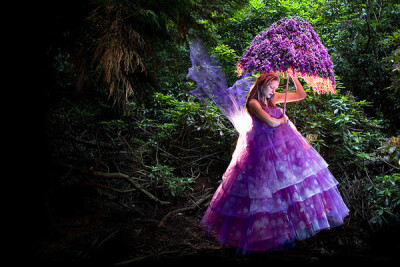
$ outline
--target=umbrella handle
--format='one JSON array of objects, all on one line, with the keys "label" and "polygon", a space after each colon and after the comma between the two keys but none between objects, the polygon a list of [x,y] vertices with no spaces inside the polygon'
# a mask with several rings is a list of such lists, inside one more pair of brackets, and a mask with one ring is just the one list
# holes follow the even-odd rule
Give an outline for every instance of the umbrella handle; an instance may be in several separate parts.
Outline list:
[{"label": "umbrella handle", "polygon": [[283,116],[285,116],[286,107],[286,103],[288,90],[289,73],[289,69],[288,71],[288,74],[286,86],[285,99],[283,112]]}]

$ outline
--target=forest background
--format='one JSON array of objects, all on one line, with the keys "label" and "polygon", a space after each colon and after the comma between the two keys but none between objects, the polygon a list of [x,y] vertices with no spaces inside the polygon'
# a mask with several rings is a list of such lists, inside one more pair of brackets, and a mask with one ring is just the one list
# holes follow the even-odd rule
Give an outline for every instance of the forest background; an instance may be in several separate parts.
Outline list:
[{"label": "forest background", "polygon": [[[102,262],[128,264],[133,262],[179,259],[215,259],[239,261],[255,260],[247,257],[238,258],[231,250],[219,247],[212,237],[207,237],[198,227],[198,221],[204,212],[230,160],[238,134],[229,122],[212,103],[206,105],[188,93],[197,86],[186,76],[190,66],[189,43],[196,37],[202,38],[223,66],[230,86],[237,80],[236,63],[257,34],[279,19],[296,15],[310,22],[326,47],[334,64],[338,94],[316,95],[303,84],[309,95],[304,101],[287,104],[287,113],[298,129],[330,165],[330,170],[339,182],[339,190],[351,211],[343,226],[299,243],[296,249],[260,257],[264,260],[305,260],[343,259],[390,260],[396,253],[395,234],[399,238],[400,184],[400,4],[394,0],[350,0],[274,1],[170,0],[166,1],[146,0],[98,0],[94,1],[56,1],[45,8],[40,27],[43,31],[42,70],[45,105],[43,149],[45,153],[43,177],[34,180],[39,197],[28,204],[35,220],[28,229],[31,242],[28,249],[39,261]],[[281,80],[280,90],[284,89],[286,81]]]}]

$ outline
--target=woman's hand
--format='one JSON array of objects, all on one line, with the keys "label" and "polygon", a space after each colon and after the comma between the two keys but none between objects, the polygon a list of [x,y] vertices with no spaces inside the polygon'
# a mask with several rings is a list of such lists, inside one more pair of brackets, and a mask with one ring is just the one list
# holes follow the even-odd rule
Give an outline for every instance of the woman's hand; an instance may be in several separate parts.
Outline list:
[{"label": "woman's hand", "polygon": [[287,124],[289,119],[288,118],[286,115],[285,116],[279,119],[280,120],[280,124]]},{"label": "woman's hand", "polygon": [[298,79],[295,74],[294,70],[291,68],[289,68],[288,71],[289,75],[292,79],[296,86],[297,89],[297,83],[299,83]]},{"label": "woman's hand", "polygon": [[294,71],[292,68],[289,68],[288,71],[289,76],[293,79],[294,78],[296,78]]},{"label": "woman's hand", "polygon": [[285,116],[281,118],[277,118],[273,117],[263,110],[261,106],[257,100],[252,98],[249,102],[248,107],[249,112],[253,113],[262,121],[268,125],[272,127],[276,127],[282,124],[286,124],[288,122],[288,118],[285,114]]}]

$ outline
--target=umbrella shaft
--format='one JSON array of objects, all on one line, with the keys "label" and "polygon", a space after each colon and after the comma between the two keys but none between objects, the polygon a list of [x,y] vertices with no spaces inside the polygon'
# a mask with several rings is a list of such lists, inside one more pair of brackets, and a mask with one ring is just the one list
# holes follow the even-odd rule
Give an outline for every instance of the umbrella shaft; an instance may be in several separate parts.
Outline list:
[{"label": "umbrella shaft", "polygon": [[288,89],[289,74],[289,70],[288,73],[288,74],[286,86],[285,99],[284,103],[283,116],[285,116],[286,106],[287,97]]}]

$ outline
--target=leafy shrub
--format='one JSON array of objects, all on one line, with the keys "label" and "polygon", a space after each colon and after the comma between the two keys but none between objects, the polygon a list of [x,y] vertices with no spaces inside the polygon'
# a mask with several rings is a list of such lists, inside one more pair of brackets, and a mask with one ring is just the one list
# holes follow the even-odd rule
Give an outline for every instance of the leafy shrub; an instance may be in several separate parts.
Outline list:
[{"label": "leafy shrub", "polygon": [[366,189],[368,193],[368,197],[370,205],[371,212],[373,216],[370,220],[371,223],[381,225],[388,222],[393,219],[400,219],[399,213],[400,203],[400,173],[394,173],[390,175],[386,175],[376,176],[373,179],[373,184],[367,186]]},{"label": "leafy shrub", "polygon": [[[145,162],[147,175],[150,179],[153,187],[161,187],[165,195],[176,196],[185,191],[191,189],[190,185],[194,183],[195,179],[179,166],[187,165],[190,171],[190,167],[201,168],[200,163],[197,159],[219,151],[223,151],[223,156],[218,158],[228,161],[231,155],[229,148],[236,137],[236,133],[228,120],[221,115],[217,107],[211,103],[206,106],[190,95],[182,95],[178,98],[170,94],[155,92],[153,96],[153,101],[151,105],[147,106],[136,103],[131,103],[131,109],[128,117],[134,118],[133,125],[136,130],[130,144],[138,151],[144,151],[148,158]],[[186,158],[192,159],[194,163],[187,162]],[[204,161],[209,165],[209,158]],[[156,154],[156,160],[152,155]]]},{"label": "leafy shrub", "polygon": [[380,150],[384,153],[388,154],[384,156],[384,159],[389,162],[394,164],[395,166],[400,167],[400,136],[396,136],[398,137],[392,137],[380,147]]},{"label": "leafy shrub", "polygon": [[[305,136],[311,137],[310,140],[315,149],[321,153],[325,159],[333,165],[342,163],[347,170],[352,170],[362,168],[366,160],[377,160],[376,155],[376,151],[383,137],[381,131],[382,127],[379,120],[366,117],[362,108],[370,104],[364,100],[358,101],[349,93],[342,95],[339,88],[336,94],[315,94],[309,89],[305,89],[309,96],[303,101],[287,104],[287,113],[301,133]],[[336,78],[340,85],[340,78],[336,77]]]},{"label": "leafy shrub", "polygon": [[159,185],[159,184],[163,187],[165,195],[171,194],[172,196],[176,196],[183,192],[187,190],[194,190],[189,185],[195,181],[192,177],[176,177],[173,173],[174,168],[164,165],[157,165],[155,166],[147,166],[150,170],[149,177],[153,180],[153,184]]},{"label": "leafy shrub", "polygon": [[[318,95],[306,89],[309,96],[303,101],[287,104],[287,113],[298,129],[322,155],[330,165],[330,169],[339,180],[339,187],[350,206],[370,222],[372,228],[386,223],[392,219],[399,219],[399,206],[400,200],[398,164],[400,151],[400,137],[389,138],[382,132],[385,128],[383,121],[367,117],[364,112],[364,108],[371,105],[364,100],[358,100],[349,93],[342,95],[339,89],[337,94],[330,94]],[[368,203],[368,208],[362,203]]]}]

